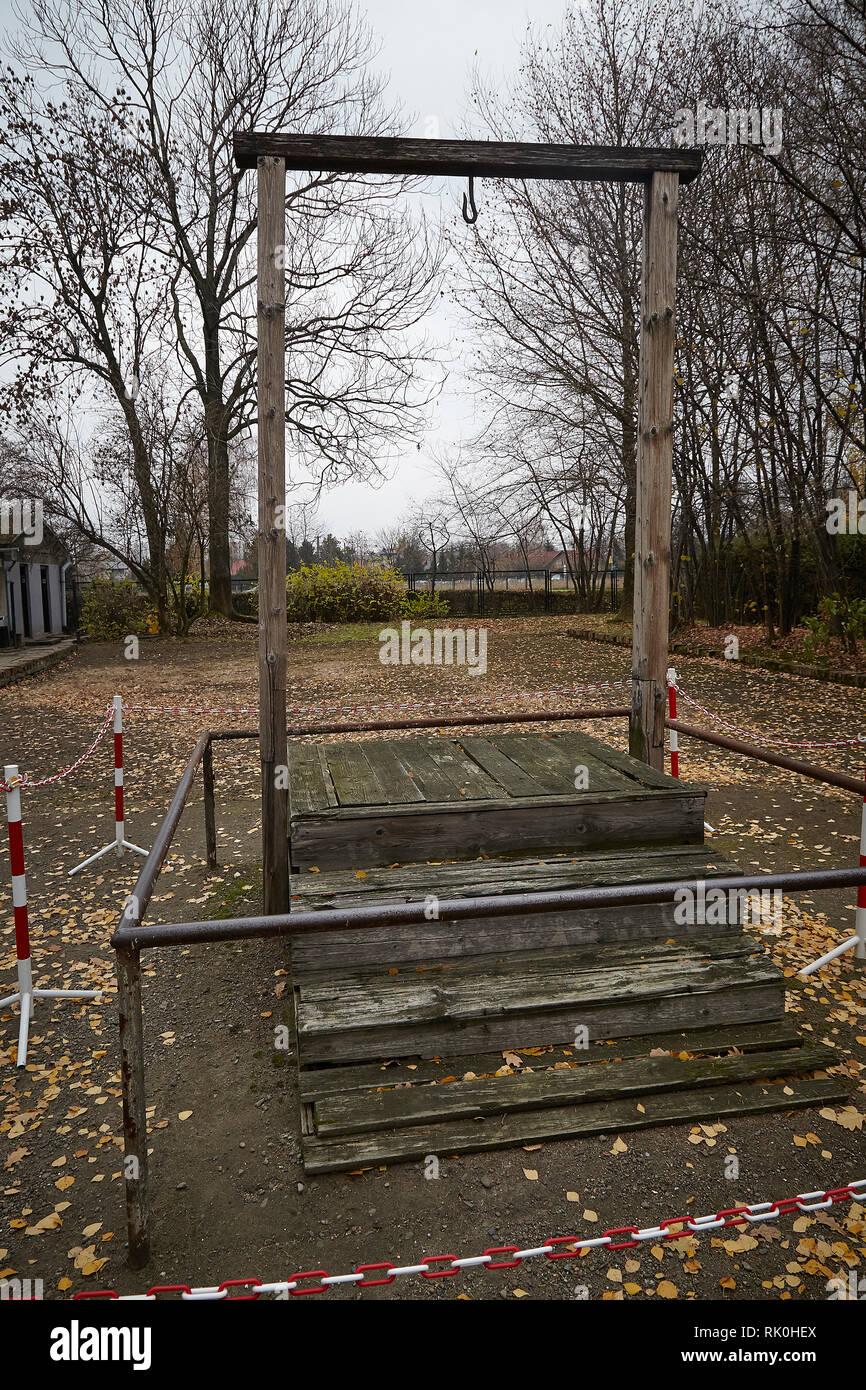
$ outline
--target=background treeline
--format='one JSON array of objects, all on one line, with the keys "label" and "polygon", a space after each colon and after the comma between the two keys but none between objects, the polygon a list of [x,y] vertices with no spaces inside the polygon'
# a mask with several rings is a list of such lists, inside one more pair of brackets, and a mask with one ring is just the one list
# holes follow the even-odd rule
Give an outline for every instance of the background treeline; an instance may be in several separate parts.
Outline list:
[{"label": "background treeline", "polygon": [[[231,611],[230,552],[249,555],[254,429],[253,183],[233,167],[230,136],[237,126],[397,134],[403,127],[372,64],[373,38],[344,0],[244,0],[35,0],[0,75],[0,408],[5,423],[1,482],[47,497],[55,522],[122,561],[149,595],[161,628],[189,610],[177,576],[190,570],[213,610]],[[709,112],[702,177],[681,192],[672,603],[675,622],[761,620],[772,639],[827,603],[840,607],[866,595],[866,534],[834,535],[826,526],[831,499],[865,492],[866,315],[866,13],[862,0],[792,0],[686,8],[673,0],[590,0],[525,39],[510,83],[473,82],[467,136],[606,145],[669,145],[687,113]],[[482,181],[478,223],[430,229],[400,180],[318,176],[290,178],[287,199],[287,425],[290,457],[303,461],[321,489],[347,478],[377,479],[420,444],[439,377],[419,324],[442,292],[465,319],[459,368],[479,423],[472,436],[431,450],[438,483],[409,516],[372,539],[316,537],[311,519],[287,539],[287,569],[313,559],[382,557],[402,570],[476,568],[488,579],[507,557],[517,568],[551,546],[570,555],[570,582],[588,609],[605,602],[603,571],[620,560],[625,615],[632,597],[642,192],[637,186]]]},{"label": "background treeline", "polygon": [[[528,36],[518,74],[507,91],[475,84],[476,129],[492,137],[603,144],[668,144],[683,112],[711,108],[703,174],[681,194],[672,595],[674,620],[716,624],[757,618],[783,635],[827,595],[866,595],[866,535],[832,535],[827,528],[829,499],[864,492],[864,404],[866,400],[866,13],[861,0],[819,0],[754,7],[697,7],[694,14],[673,3],[592,0],[566,15],[559,30]],[[472,445],[441,460],[441,507],[475,536],[479,551],[507,533],[515,544],[537,543],[543,531],[592,557],[587,599],[600,601],[600,586],[591,579],[621,534],[626,560],[625,606],[630,602],[633,549],[640,270],[641,193],[631,186],[510,182],[485,186],[484,212],[471,237],[454,236],[455,295],[470,317],[479,343],[472,367],[484,423]],[[757,143],[740,144],[738,112],[764,112]]]}]

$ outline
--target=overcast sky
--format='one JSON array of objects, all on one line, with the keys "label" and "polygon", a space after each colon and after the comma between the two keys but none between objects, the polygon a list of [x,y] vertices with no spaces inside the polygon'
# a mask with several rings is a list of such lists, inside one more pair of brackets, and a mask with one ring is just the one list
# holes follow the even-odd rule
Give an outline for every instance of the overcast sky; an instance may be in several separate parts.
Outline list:
[{"label": "overcast sky", "polygon": [[[558,22],[567,0],[357,0],[382,44],[377,68],[390,76],[390,93],[413,119],[409,133],[420,137],[432,134],[431,118],[435,118],[441,138],[459,135],[473,65],[477,63],[486,76],[499,78],[516,70],[521,39],[529,22],[539,25]],[[426,451],[417,452],[413,444],[391,480],[381,488],[348,484],[332,491],[322,502],[314,530],[343,536],[359,529],[373,533],[406,510],[413,497],[431,492],[432,482],[424,462]],[[441,438],[456,438],[472,424],[464,386],[455,372],[431,416],[428,441],[431,445]],[[453,344],[459,325],[450,321],[444,307],[429,323],[433,338]],[[459,214],[463,184],[455,180],[441,184],[445,216]],[[0,0],[0,27],[14,28],[11,0]],[[483,217],[483,184],[478,201]]]}]

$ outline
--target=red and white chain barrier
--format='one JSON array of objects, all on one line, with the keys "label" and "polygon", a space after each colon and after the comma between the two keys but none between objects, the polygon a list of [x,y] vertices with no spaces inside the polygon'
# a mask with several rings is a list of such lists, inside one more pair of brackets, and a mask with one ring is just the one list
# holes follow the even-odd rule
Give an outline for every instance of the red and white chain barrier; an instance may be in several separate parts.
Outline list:
[{"label": "red and white chain barrier", "polygon": [[39,999],[91,999],[100,997],[100,991],[37,989],[33,986],[22,825],[20,790],[23,785],[32,785],[20,776],[16,765],[6,765],[3,784],[5,788],[17,961],[18,991],[0,1000],[0,1009],[15,1003],[20,1004],[20,1018],[16,1066],[22,1067],[26,1064],[30,1021],[34,1012],[34,1000]]},{"label": "red and white chain barrier", "polygon": [[705,707],[683,690],[675,679],[675,689],[683,699],[700,711],[706,717],[723,726],[743,740],[759,744],[804,749],[854,746],[866,742],[866,735],[862,734],[836,739],[817,741],[800,741],[764,735],[752,730],[743,729]]},{"label": "red and white chain barrier", "polygon": [[118,858],[122,858],[125,848],[146,858],[148,851],[127,840],[125,834],[123,780],[123,728],[122,717],[123,707],[121,695],[114,695],[112,711],[114,734],[114,776],[115,798],[115,839],[69,871],[69,876],[73,876],[114,849]]},{"label": "red and white chain barrier", "polygon": [[[330,1275],[324,1268],[293,1273],[287,1280],[264,1283],[256,1277],[225,1280],[217,1286],[193,1287],[181,1284],[153,1286],[144,1294],[120,1295],[114,1290],[89,1290],[76,1293],[72,1300],[109,1299],[124,1301],[153,1301],[162,1293],[179,1293],[182,1301],[252,1300],[267,1294],[293,1297],[322,1293],[338,1285],[365,1287],[388,1285],[400,1277],[418,1275],[429,1280],[455,1276],[468,1268],[483,1267],[489,1270],[514,1269],[531,1259],[543,1257],[552,1262],[579,1257],[585,1249],[602,1248],[613,1251],[635,1248],[646,1241],[673,1240],[738,1225],[765,1223],[792,1212],[807,1213],[823,1211],[840,1202],[866,1200],[866,1178],[832,1190],[812,1192],[770,1202],[738,1206],[703,1217],[666,1218],[651,1228],[624,1227],[607,1229],[599,1237],[585,1238],[569,1235],[550,1238],[537,1247],[522,1249],[516,1246],[489,1247],[480,1255],[463,1258],[448,1254],[426,1257],[418,1264],[402,1266],[387,1262],[361,1264],[350,1274]],[[319,1281],[303,1288],[299,1281],[312,1279]],[[243,1288],[253,1292],[232,1295],[231,1290]],[[379,1270],[379,1277],[370,1279],[366,1275]],[[630,1237],[614,1242],[614,1236]]]},{"label": "red and white chain barrier", "polygon": [[[93,753],[110,727],[114,714],[113,707],[109,706],[104,721],[97,734],[85,752],[74,762],[67,767],[56,773],[35,781],[26,773],[19,775],[16,785],[19,789],[23,788],[32,789],[50,785],[68,776],[79,768]],[[0,783],[0,790],[6,792],[9,788],[9,782],[3,779]]]}]

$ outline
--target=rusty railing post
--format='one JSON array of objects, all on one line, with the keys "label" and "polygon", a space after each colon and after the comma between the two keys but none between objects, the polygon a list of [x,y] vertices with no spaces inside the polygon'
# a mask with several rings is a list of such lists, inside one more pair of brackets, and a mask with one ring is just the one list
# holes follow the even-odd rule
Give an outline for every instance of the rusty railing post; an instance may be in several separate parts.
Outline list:
[{"label": "rusty railing post", "polygon": [[143,1024],[141,993],[140,953],[137,946],[117,948],[117,966],[124,1144],[123,1172],[126,1198],[128,1243],[128,1262],[132,1268],[141,1268],[150,1259],[148,1169]]},{"label": "rusty railing post", "polygon": [[206,862],[209,870],[217,868],[215,809],[215,788],[213,764],[212,743],[209,737],[202,756],[203,791],[206,851]]}]

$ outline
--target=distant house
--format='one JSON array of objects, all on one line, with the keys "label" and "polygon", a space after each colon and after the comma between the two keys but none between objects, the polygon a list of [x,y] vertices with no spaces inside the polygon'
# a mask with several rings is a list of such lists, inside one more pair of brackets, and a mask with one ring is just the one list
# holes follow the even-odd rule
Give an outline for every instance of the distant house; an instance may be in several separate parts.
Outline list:
[{"label": "distant house", "polygon": [[0,647],[18,646],[28,643],[46,642],[61,636],[71,629],[74,609],[72,571],[72,560],[66,547],[45,525],[37,542],[30,533],[0,531]]},{"label": "distant house", "polygon": [[548,571],[550,574],[564,579],[568,577],[570,564],[572,572],[579,568],[578,555],[575,550],[565,550],[561,549],[546,551],[530,551],[523,561],[531,571]]}]

